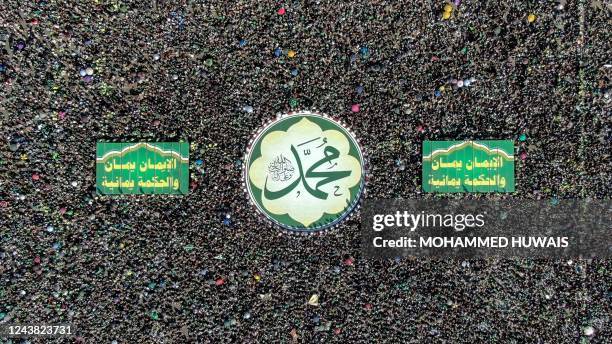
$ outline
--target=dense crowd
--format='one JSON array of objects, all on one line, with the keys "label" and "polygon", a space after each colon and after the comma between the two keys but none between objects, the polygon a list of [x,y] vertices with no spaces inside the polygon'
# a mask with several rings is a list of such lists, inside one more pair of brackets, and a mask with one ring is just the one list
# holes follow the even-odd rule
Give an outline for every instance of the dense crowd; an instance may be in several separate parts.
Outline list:
[{"label": "dense crowd", "polygon": [[[509,139],[516,141],[516,193],[447,196],[521,199],[610,198],[610,145],[611,3],[601,0],[563,1],[398,1],[182,2],[101,0],[86,2],[6,0],[0,7],[0,323],[72,323],[78,334],[66,342],[134,343],[139,342],[509,342],[600,343],[611,337],[611,266],[609,260],[550,260],[516,259],[445,260],[417,259],[371,260],[360,255],[359,213],[321,236],[303,237],[288,235],[266,222],[250,202],[243,186],[243,160],[249,140],[262,125],[284,112],[301,109],[319,110],[341,121],[356,134],[368,159],[367,198],[431,198],[421,190],[421,144],[422,140]],[[187,196],[99,196],[95,189],[95,149],[97,140],[132,141],[190,141],[191,185]],[[0,338],[1,343],[19,343],[21,339]]]}]

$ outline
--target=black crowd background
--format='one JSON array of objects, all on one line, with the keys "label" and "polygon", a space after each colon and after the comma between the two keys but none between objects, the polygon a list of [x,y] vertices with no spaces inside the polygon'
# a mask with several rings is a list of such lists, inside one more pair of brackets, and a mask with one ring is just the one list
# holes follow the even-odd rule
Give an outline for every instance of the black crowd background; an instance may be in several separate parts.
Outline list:
[{"label": "black crowd background", "polygon": [[[289,236],[268,224],[249,202],[242,185],[242,161],[251,135],[279,112],[316,108],[343,122],[358,136],[369,160],[367,198],[432,198],[421,191],[420,145],[424,139],[511,139],[516,141],[516,194],[456,195],[448,197],[548,199],[579,198],[610,199],[610,42],[611,4],[606,1],[457,1],[448,20],[443,19],[444,1],[297,1],[277,2],[243,1],[5,1],[0,2],[0,313],[1,323],[73,323],[78,336],[57,342],[115,343],[156,342],[474,342],[603,343],[610,339],[611,277],[609,260],[439,260],[417,259],[369,260],[360,256],[359,213],[326,235],[308,237]],[[95,143],[99,140],[188,140],[191,145],[191,192],[183,197],[153,196],[100,197],[95,194]]]}]

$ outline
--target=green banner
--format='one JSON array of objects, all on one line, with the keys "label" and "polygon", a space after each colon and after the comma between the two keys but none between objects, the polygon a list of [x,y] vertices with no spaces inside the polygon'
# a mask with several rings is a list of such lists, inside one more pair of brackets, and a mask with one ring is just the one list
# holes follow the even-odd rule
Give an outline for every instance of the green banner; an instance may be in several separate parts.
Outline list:
[{"label": "green banner", "polygon": [[515,192],[514,169],[514,151],[513,140],[484,140],[482,141],[424,141],[422,155],[423,164],[422,175],[422,187],[425,192],[439,192],[443,193],[456,192],[468,192],[472,193],[487,192]]},{"label": "green banner", "polygon": [[96,186],[98,194],[187,194],[189,189],[189,142],[144,142],[120,143],[98,142],[96,149]]}]

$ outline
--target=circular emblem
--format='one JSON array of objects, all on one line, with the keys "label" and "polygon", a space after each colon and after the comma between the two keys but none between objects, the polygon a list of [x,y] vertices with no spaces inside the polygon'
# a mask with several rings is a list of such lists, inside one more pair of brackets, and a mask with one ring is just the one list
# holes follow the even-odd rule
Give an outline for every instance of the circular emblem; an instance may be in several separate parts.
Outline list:
[{"label": "circular emblem", "polygon": [[358,203],[364,184],[364,161],[359,145],[349,131],[330,118],[310,112],[300,112],[284,116],[268,125],[259,132],[251,143],[245,161],[245,184],[251,199],[260,212],[275,223],[289,230],[308,233],[328,228],[342,221]]}]

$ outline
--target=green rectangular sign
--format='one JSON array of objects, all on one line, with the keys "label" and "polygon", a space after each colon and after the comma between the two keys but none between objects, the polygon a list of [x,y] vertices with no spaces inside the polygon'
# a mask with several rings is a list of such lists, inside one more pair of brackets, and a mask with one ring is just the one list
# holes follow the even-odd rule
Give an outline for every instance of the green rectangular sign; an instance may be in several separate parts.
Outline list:
[{"label": "green rectangular sign", "polygon": [[483,192],[515,192],[514,167],[514,151],[513,140],[483,140],[481,141],[424,141],[422,155],[423,166],[422,171],[422,187],[425,192],[439,192],[443,193],[460,192],[478,193]]},{"label": "green rectangular sign", "polygon": [[96,148],[96,187],[98,194],[187,194],[189,189],[189,142],[142,142],[120,143],[98,142]]}]

